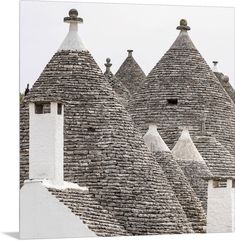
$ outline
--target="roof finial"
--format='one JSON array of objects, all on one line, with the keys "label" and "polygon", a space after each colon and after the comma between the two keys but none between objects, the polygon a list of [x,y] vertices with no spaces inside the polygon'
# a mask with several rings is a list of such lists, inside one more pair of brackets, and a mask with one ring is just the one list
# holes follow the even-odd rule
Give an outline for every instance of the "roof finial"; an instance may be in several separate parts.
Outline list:
[{"label": "roof finial", "polygon": [[185,31],[189,31],[191,29],[187,24],[187,20],[185,19],[181,19],[180,22],[180,26],[177,27],[177,30]]},{"label": "roof finial", "polygon": [[225,75],[222,77],[223,82],[224,81],[225,82],[229,82],[229,76]]},{"label": "roof finial", "polygon": [[25,90],[24,95],[26,96],[28,94],[29,90],[29,84],[27,84],[27,88]]},{"label": "roof finial", "polygon": [[217,67],[218,61],[214,61],[212,62],[213,64],[213,72],[218,72],[218,68]]},{"label": "roof finial", "polygon": [[128,57],[132,57],[132,54],[133,50],[127,50],[128,54]]},{"label": "roof finial", "polygon": [[67,23],[69,23],[69,31],[66,37],[60,47],[59,50],[71,50],[82,51],[86,51],[86,48],[82,42],[77,32],[78,32],[78,23],[83,23],[83,19],[79,17],[78,16],[78,11],[75,9],[71,9],[69,12],[69,16],[64,18],[64,22]]},{"label": "roof finial", "polygon": [[78,11],[75,9],[70,9],[69,13],[69,17],[64,17],[64,22],[69,23],[73,23],[71,22],[76,23],[83,23],[83,19],[79,17],[78,16]]},{"label": "roof finial", "polygon": [[110,70],[111,65],[112,67],[111,60],[110,58],[106,58],[106,63],[104,64],[106,67],[106,72],[109,72]]}]

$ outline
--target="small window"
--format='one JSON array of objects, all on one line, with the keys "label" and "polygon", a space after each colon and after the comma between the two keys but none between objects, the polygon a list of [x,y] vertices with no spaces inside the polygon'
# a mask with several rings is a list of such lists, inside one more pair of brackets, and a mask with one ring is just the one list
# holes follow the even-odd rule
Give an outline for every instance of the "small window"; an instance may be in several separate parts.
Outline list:
[{"label": "small window", "polygon": [[227,180],[223,181],[214,180],[213,183],[213,187],[216,188],[226,188],[227,186]]},{"label": "small window", "polygon": [[43,114],[43,104],[41,104],[35,103],[35,113],[38,114]]},{"label": "small window", "polygon": [[232,180],[232,188],[235,188],[235,180]]},{"label": "small window", "polygon": [[95,128],[91,127],[88,127],[87,131],[88,130],[90,132],[95,132]]},{"label": "small window", "polygon": [[57,105],[57,114],[60,115],[62,114],[62,105],[63,104],[59,103]]},{"label": "small window", "polygon": [[174,98],[176,99],[167,99],[168,106],[169,105],[177,105],[178,103],[178,99]]},{"label": "small window", "polygon": [[43,114],[50,113],[50,103],[35,103],[35,114]]}]

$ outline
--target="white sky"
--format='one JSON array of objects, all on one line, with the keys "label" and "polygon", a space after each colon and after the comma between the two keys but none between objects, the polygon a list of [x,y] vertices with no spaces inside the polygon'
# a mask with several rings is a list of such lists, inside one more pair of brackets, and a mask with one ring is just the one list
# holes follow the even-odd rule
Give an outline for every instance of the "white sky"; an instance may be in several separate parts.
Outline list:
[{"label": "white sky", "polygon": [[181,18],[186,18],[191,29],[189,33],[195,45],[206,60],[211,66],[214,59],[219,61],[218,69],[222,72],[230,77],[230,81],[234,86],[234,8],[204,7],[165,6],[153,5],[110,4],[94,3],[29,1],[21,1],[20,15],[20,90],[23,91],[29,82],[30,86],[35,82],[46,65],[57,50],[68,32],[68,24],[63,23],[63,18],[68,15],[69,9],[76,8],[85,23],[79,26],[79,34],[88,49],[100,67],[104,70],[105,58],[110,57],[113,65],[111,69],[114,74],[127,56],[126,49],[134,49],[133,55],[147,75],[151,70],[169,48],[179,33],[176,29]]}]

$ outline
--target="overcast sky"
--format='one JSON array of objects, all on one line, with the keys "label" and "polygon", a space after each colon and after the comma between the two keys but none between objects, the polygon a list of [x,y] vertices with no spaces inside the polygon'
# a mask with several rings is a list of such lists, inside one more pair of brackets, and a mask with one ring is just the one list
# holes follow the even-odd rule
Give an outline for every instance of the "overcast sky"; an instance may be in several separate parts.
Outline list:
[{"label": "overcast sky", "polygon": [[30,1],[21,1],[20,22],[20,87],[21,91],[25,89],[27,82],[31,86],[35,82],[46,65],[57,50],[68,32],[68,24],[63,23],[63,18],[68,15],[69,9],[76,8],[85,23],[79,26],[79,34],[88,50],[89,50],[100,67],[104,70],[104,63],[106,58],[110,57],[113,65],[111,69],[114,74],[127,56],[126,49],[134,49],[133,55],[147,75],[151,70],[169,48],[179,33],[176,29],[181,18],[186,18],[191,29],[189,33],[195,45],[211,67],[213,59],[219,61],[218,69],[222,72],[230,77],[230,82],[234,85],[234,8],[166,6],[151,5],[109,4],[94,3]]}]

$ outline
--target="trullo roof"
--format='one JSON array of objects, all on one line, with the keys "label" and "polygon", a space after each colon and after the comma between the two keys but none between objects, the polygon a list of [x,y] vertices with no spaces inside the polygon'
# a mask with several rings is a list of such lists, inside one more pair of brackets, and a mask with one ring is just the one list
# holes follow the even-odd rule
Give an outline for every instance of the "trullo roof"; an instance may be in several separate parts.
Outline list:
[{"label": "trullo roof", "polygon": [[[81,48],[81,43],[73,43],[69,49],[68,38],[51,59],[25,99],[26,105],[28,101],[61,101],[64,105],[64,180],[88,187],[93,207],[98,202],[101,208],[109,212],[108,223],[113,222],[113,230],[109,228],[108,233],[101,233],[105,236],[118,235],[124,231],[130,235],[184,233],[192,232],[192,228],[162,169],[154,160],[145,145],[141,136],[135,129],[131,118],[112,90],[111,86],[96,63],[89,51]],[[59,197],[62,202],[69,207],[79,205],[82,197],[72,193],[67,196],[52,190],[53,194]],[[76,10],[70,10],[70,16],[64,20],[72,23],[81,21]],[[100,213],[100,208],[94,208],[91,216],[95,219]],[[100,236],[97,230],[101,230],[105,227],[94,228],[93,223],[89,227]],[[83,219],[83,215],[78,209],[73,211]],[[27,155],[25,154],[22,162],[27,163]],[[106,225],[103,221],[95,225]],[[28,129],[23,133],[28,136]],[[71,39],[74,40],[74,33]],[[26,174],[23,178],[28,178]],[[114,217],[110,220],[110,215]],[[86,222],[87,217],[83,220]]]},{"label": "trullo roof", "polygon": [[129,109],[137,126],[142,130],[142,134],[146,134],[146,123],[154,122],[158,124],[158,130],[168,146],[172,148],[180,135],[178,128],[180,126],[192,126],[191,135],[194,136],[200,131],[200,117],[205,111],[207,114],[207,121],[208,131],[212,132],[218,141],[227,148],[230,153],[235,157],[235,105],[228,95],[226,95],[220,83],[189,37],[188,32],[190,28],[187,24],[186,20],[181,20],[179,28],[180,32],[177,38],[170,48],[152,70],[139,90],[133,97]]}]

